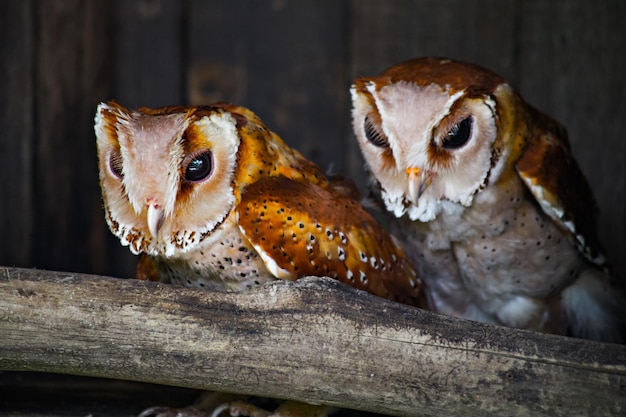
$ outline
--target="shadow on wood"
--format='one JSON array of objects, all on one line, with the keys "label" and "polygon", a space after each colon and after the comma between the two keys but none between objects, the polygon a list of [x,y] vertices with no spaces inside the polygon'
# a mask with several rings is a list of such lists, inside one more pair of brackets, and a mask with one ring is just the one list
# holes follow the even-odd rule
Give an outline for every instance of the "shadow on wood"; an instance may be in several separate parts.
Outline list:
[{"label": "shadow on wood", "polygon": [[70,416],[115,417],[136,417],[144,410],[157,404],[162,404],[174,407],[185,407],[195,402],[202,391],[168,386],[112,379],[36,372],[2,371],[0,375],[0,415],[4,417],[66,417]]},{"label": "shadow on wood", "polygon": [[211,292],[148,282],[56,272],[1,267],[0,278],[0,370],[51,372],[101,377],[298,400],[380,413],[421,416],[516,415],[594,415],[617,414],[626,408],[626,347],[499,327],[447,317],[389,302],[328,279],[306,278],[293,283],[281,281],[242,293]]}]

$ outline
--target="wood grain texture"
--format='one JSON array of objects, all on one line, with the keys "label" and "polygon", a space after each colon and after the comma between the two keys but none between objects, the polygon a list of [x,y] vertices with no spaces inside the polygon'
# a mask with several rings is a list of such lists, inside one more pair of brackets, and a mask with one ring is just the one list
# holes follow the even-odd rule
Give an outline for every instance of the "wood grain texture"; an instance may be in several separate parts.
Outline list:
[{"label": "wood grain texture", "polygon": [[191,6],[191,96],[194,104],[206,104],[207,100],[226,100],[249,107],[289,144],[326,169],[332,164],[335,172],[347,173],[344,167],[344,130],[349,121],[347,104],[348,86],[344,70],[346,10],[342,3],[331,0],[309,0],[297,2],[252,2],[238,0],[227,3],[196,1]]},{"label": "wood grain texture", "polygon": [[32,185],[36,200],[34,216],[33,257],[32,264],[40,267],[70,270],[96,270],[104,267],[100,260],[102,244],[106,228],[102,226],[97,166],[93,136],[93,117],[95,105],[108,90],[107,79],[102,70],[108,50],[106,46],[107,2],[101,0],[89,2],[75,1],[59,2],[43,0],[38,2],[34,15],[37,27],[35,41],[36,64],[34,74],[35,85],[36,139],[33,154],[34,179]]},{"label": "wood grain texture", "polygon": [[617,276],[626,281],[626,175],[624,170],[626,158],[626,141],[622,140],[624,134],[626,115],[624,104],[626,100],[626,56],[620,51],[626,43],[626,31],[615,30],[626,16],[626,2],[608,1],[601,3],[582,5],[577,3],[523,2],[521,10],[519,72],[525,75],[519,79],[519,89],[527,101],[558,120],[566,126],[574,155],[592,186],[600,211],[599,234]]},{"label": "wood grain texture", "polygon": [[0,55],[1,59],[0,76],[3,85],[0,89],[0,100],[3,104],[0,108],[0,139],[0,236],[5,237],[0,240],[0,264],[10,264],[27,266],[30,261],[32,252],[33,220],[33,184],[34,113],[34,88],[32,75],[34,68],[32,1],[23,1],[13,0],[0,3]]},{"label": "wood grain texture", "polygon": [[114,81],[112,97],[128,108],[134,108],[142,106],[155,107],[183,104],[185,100],[185,81],[187,28],[185,24],[185,2],[174,0],[144,1],[118,1],[114,1],[115,24],[114,39],[115,45],[114,60],[111,68],[114,72]]},{"label": "wood grain texture", "polygon": [[422,1],[400,0],[384,2],[373,0],[350,0],[351,27],[350,36],[350,72],[352,77],[375,75],[390,66],[415,57],[424,56],[444,56],[468,61],[486,66],[508,78],[514,75],[514,63],[516,19],[516,0],[499,1],[483,0],[468,2],[461,0],[450,0],[446,1],[428,0]]},{"label": "wood grain texture", "polygon": [[303,279],[295,283],[279,282],[242,293],[220,293],[176,287],[157,283],[36,270],[0,268],[0,370],[46,371],[105,377],[302,400],[370,411],[411,416],[524,415],[615,415],[626,407],[626,347],[547,335],[458,320],[389,302],[326,279]]},{"label": "wood grain texture", "polygon": [[190,64],[187,70],[187,94],[191,105],[202,105],[217,102],[229,102],[244,105],[247,95],[247,74],[249,67],[246,56],[249,39],[249,33],[245,30],[248,13],[247,8],[248,2],[237,0],[225,2],[218,0],[191,0],[189,7],[189,60]]}]

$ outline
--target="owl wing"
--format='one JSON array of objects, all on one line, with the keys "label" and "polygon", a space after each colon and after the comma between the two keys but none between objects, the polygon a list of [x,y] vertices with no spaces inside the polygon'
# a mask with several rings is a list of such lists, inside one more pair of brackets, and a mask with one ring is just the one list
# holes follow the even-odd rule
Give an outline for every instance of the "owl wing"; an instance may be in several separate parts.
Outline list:
[{"label": "owl wing", "polygon": [[328,276],[379,296],[403,303],[425,307],[425,303],[421,289],[422,284],[411,264],[398,246],[366,210],[355,200],[332,188],[325,188],[309,182],[293,180],[280,176],[262,180],[247,187],[237,208],[239,226],[242,232],[261,256],[270,272],[278,278],[294,280],[306,276]]},{"label": "owl wing", "polygon": [[596,223],[598,210],[590,186],[572,155],[565,128],[553,120],[537,112],[534,115],[536,129],[516,165],[517,172],[545,213],[571,235],[580,251],[589,260],[602,268],[608,268],[597,234]]}]

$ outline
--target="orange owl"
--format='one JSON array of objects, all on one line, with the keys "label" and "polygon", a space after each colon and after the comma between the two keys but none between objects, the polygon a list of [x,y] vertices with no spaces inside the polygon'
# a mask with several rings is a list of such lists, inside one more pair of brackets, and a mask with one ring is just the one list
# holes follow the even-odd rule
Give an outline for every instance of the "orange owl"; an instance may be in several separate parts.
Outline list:
[{"label": "orange owl", "polygon": [[379,296],[411,305],[424,306],[420,279],[402,251],[374,219],[345,189],[345,182],[338,182],[335,188],[320,168],[289,147],[250,110],[227,104],[193,107],[170,107],[130,111],[113,102],[98,106],[95,122],[101,186],[107,222],[112,232],[135,254],[144,254],[137,271],[140,277],[211,289],[241,290],[276,279],[294,280],[304,276],[328,276]]}]

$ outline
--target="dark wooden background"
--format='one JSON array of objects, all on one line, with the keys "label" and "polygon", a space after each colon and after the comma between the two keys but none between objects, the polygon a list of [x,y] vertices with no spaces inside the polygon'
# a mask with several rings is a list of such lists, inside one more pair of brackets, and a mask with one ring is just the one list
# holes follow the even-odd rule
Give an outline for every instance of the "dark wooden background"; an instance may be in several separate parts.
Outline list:
[{"label": "dark wooden background", "polygon": [[129,107],[211,102],[225,99],[251,108],[289,143],[320,164],[363,181],[362,162],[350,128],[349,84],[354,77],[378,73],[390,65],[415,56],[438,55],[471,61],[493,69],[509,79],[533,105],[562,121],[568,128],[575,153],[595,191],[601,211],[600,233],[617,272],[626,276],[626,174],[626,121],[624,105],[626,97],[626,3],[622,0],[585,1],[461,0],[304,0],[230,1],[170,0],[4,0],[0,6],[0,264],[124,276],[131,276],[134,262],[126,248],[121,248],[106,228],[101,207],[93,129],[94,110],[100,101],[114,99]]}]

